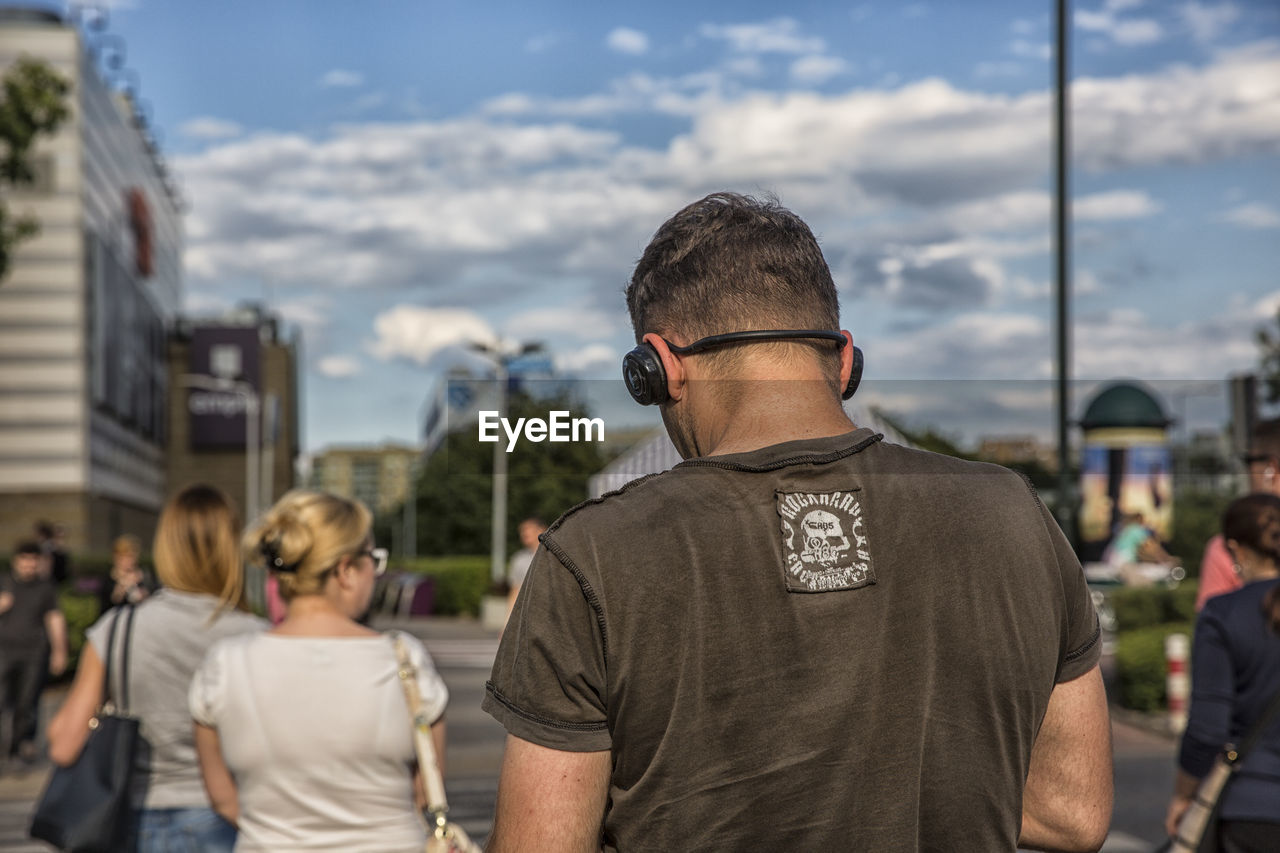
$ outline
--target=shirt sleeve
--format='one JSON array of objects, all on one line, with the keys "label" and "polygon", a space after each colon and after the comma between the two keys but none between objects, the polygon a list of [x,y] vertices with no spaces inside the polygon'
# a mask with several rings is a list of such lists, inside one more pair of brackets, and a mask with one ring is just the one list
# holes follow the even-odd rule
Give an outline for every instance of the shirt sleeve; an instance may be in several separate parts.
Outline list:
[{"label": "shirt sleeve", "polygon": [[1234,671],[1231,653],[1223,626],[1211,608],[1198,618],[1194,632],[1191,666],[1193,675],[1190,707],[1178,759],[1179,766],[1191,776],[1202,778],[1209,772],[1216,756],[1230,737],[1231,715],[1235,700]]},{"label": "shirt sleeve", "polygon": [[115,615],[121,611],[117,611],[113,613],[109,612],[100,617],[85,633],[86,640],[91,646],[101,661],[105,663],[107,647],[115,621]]},{"label": "shirt sleeve", "polygon": [[433,725],[444,716],[449,697],[448,689],[440,676],[430,655],[418,639],[408,635],[403,635],[406,641],[410,659],[416,671],[420,695],[426,715]]},{"label": "shirt sleeve", "polygon": [[210,649],[193,677],[188,693],[188,706],[192,718],[196,723],[216,729],[225,706],[225,656],[222,644],[215,644]]},{"label": "shirt sleeve", "polygon": [[568,567],[545,546],[534,557],[502,639],[482,707],[515,736],[548,748],[576,752],[609,750],[611,745],[606,708],[605,650],[598,606],[580,574]]},{"label": "shirt sleeve", "polygon": [[1056,682],[1063,683],[1082,676],[1099,663],[1101,656],[1101,630],[1096,611],[1081,565],[1068,541],[1055,520],[1041,502],[1040,510],[1051,544],[1059,572],[1064,599],[1064,623],[1062,627],[1062,648]]},{"label": "shirt sleeve", "polygon": [[1242,585],[1234,569],[1234,561],[1226,548],[1222,535],[1215,535],[1206,546],[1201,563],[1196,605],[1198,613],[1209,599],[1238,589]]},{"label": "shirt sleeve", "polygon": [[44,590],[41,603],[41,615],[43,616],[51,612],[60,611],[57,589],[51,584],[46,584]]}]

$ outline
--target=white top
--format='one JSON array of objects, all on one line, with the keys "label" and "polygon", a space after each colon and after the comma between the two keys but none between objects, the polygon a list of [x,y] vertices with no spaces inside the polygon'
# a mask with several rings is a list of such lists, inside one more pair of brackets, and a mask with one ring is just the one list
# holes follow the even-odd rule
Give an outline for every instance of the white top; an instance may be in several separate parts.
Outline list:
[{"label": "white top", "polygon": [[[132,805],[152,809],[207,807],[208,803],[196,757],[188,701],[189,685],[209,646],[224,637],[258,633],[270,626],[264,619],[233,609],[224,609],[217,615],[220,600],[215,596],[165,589],[159,590],[137,606],[133,622],[129,653],[129,714],[141,719],[141,733],[148,747],[138,751],[132,785]],[[106,613],[85,634],[100,658],[104,660],[111,631],[121,608]],[[117,693],[125,630],[122,622],[114,652],[111,694],[119,705]]]},{"label": "white top", "polygon": [[[240,817],[236,851],[328,850],[339,851],[422,851],[427,836],[414,806],[410,765],[415,760],[410,723],[392,637],[304,637],[264,634],[227,640],[213,646],[190,686],[190,708],[193,719],[218,730],[223,756],[238,786]],[[448,692],[421,642],[403,634],[418,677],[425,712],[434,722],[444,713]]]}]

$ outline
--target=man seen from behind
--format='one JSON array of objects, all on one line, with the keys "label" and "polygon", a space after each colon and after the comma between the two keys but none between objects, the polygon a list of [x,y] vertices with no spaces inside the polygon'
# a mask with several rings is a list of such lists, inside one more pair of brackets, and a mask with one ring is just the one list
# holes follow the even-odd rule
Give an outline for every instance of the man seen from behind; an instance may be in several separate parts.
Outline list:
[{"label": "man seen from behind", "polygon": [[502,641],[483,707],[509,730],[490,851],[779,850],[928,851],[1097,850],[1106,836],[1112,798],[1109,726],[1099,664],[1099,629],[1079,564],[1052,518],[1023,480],[1006,469],[894,446],[848,419],[840,399],[856,386],[861,356],[840,326],[836,290],[818,244],[804,221],[775,203],[719,192],[684,208],[658,230],[637,266],[626,296],[639,348],[626,359],[627,384],[638,401],[659,403],[668,434],[686,462],[571,510],[544,533]]}]

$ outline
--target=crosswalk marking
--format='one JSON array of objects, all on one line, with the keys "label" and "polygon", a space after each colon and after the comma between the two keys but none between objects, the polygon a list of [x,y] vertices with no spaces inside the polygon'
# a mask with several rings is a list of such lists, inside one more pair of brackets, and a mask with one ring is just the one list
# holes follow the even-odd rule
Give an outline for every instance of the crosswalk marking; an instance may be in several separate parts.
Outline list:
[{"label": "crosswalk marking", "polygon": [[462,639],[426,640],[425,645],[437,667],[448,667],[488,669],[492,667],[498,647],[498,639]]}]

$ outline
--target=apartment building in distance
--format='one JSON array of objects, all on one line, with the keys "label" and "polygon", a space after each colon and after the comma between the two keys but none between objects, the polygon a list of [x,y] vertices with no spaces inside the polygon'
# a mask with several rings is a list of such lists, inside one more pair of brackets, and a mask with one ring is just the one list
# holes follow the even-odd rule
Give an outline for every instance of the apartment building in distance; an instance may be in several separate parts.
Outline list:
[{"label": "apartment building in distance", "polygon": [[393,510],[402,504],[409,493],[414,463],[420,453],[419,448],[395,443],[386,443],[376,446],[334,446],[321,451],[312,460],[310,483],[314,487],[359,500],[376,514],[380,515]]}]

